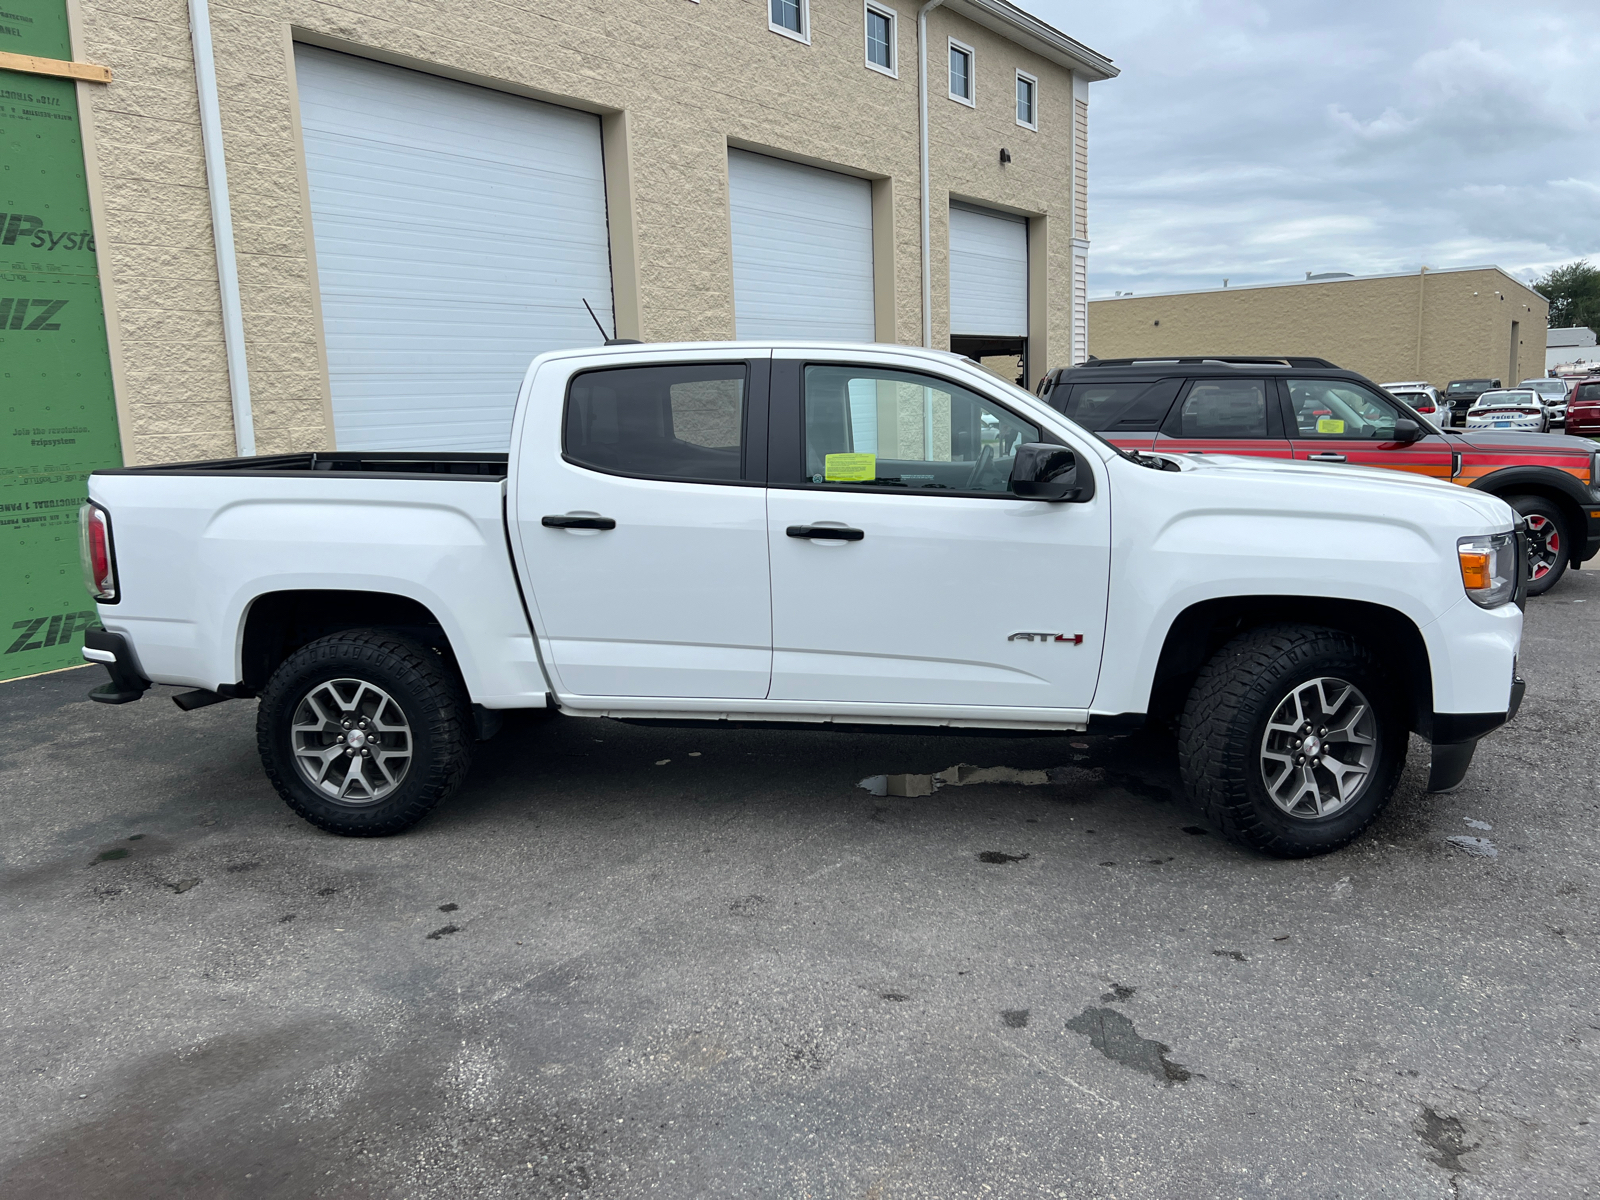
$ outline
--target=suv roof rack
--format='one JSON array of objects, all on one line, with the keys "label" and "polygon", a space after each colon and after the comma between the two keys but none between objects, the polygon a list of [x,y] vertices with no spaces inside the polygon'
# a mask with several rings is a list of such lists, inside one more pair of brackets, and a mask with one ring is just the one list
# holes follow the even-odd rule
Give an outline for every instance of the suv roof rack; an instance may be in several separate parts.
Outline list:
[{"label": "suv roof rack", "polygon": [[1294,368],[1341,369],[1336,365],[1320,357],[1292,356],[1187,355],[1162,356],[1151,355],[1136,358],[1092,359],[1075,365],[1080,368],[1181,365],[1187,364],[1237,366],[1272,365]]}]

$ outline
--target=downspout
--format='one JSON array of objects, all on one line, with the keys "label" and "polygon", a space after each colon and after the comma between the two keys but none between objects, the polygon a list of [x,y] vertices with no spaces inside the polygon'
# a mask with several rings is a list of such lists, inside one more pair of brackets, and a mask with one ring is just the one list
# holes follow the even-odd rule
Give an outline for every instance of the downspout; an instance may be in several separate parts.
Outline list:
[{"label": "downspout", "polygon": [[218,275],[225,347],[237,454],[244,458],[256,454],[239,284],[227,181],[219,101],[207,0],[188,0],[199,110]]},{"label": "downspout", "polygon": [[918,9],[917,20],[918,71],[921,225],[921,284],[923,347],[932,347],[931,280],[931,203],[930,190],[927,46],[926,41],[926,16],[933,9],[940,6],[945,0],[928,0]]}]

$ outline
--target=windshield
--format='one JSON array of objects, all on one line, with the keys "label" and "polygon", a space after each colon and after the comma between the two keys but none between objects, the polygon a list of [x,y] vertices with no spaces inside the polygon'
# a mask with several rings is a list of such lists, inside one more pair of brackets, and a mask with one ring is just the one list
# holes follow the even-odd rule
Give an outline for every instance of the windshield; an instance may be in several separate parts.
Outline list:
[{"label": "windshield", "polygon": [[1476,380],[1454,381],[1449,384],[1448,388],[1449,392],[1470,391],[1481,391],[1490,385],[1491,380]]},{"label": "windshield", "polygon": [[1536,395],[1531,391],[1502,391],[1487,393],[1480,397],[1477,403],[1477,407],[1523,407],[1538,404]]}]

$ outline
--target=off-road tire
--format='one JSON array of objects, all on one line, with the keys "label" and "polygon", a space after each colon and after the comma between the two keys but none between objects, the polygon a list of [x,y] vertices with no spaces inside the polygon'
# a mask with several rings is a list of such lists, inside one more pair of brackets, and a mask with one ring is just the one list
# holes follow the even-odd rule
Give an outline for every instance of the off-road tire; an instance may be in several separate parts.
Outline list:
[{"label": "off-road tire", "polygon": [[[1349,634],[1320,627],[1282,624],[1253,628],[1224,645],[1202,669],[1189,694],[1179,729],[1180,775],[1189,798],[1215,827],[1231,840],[1277,857],[1292,858],[1324,854],[1349,844],[1373,822],[1391,798],[1404,765],[1408,743],[1408,724],[1394,684],[1374,655]],[[1327,675],[1354,683],[1372,705],[1378,732],[1377,758],[1365,790],[1341,810],[1313,819],[1289,816],[1272,801],[1262,776],[1260,754],[1268,720],[1284,697],[1296,686]]]},{"label": "off-road tire", "polygon": [[[1559,538],[1559,552],[1550,570],[1537,581],[1530,578],[1527,590],[1528,596],[1538,596],[1550,591],[1563,576],[1569,563],[1570,535],[1565,518],[1555,503],[1542,497],[1533,495],[1514,495],[1504,497],[1505,501],[1520,514],[1531,519],[1536,517],[1551,523]],[[1530,536],[1537,532],[1530,528]]]},{"label": "off-road tire", "polygon": [[[459,786],[469,768],[472,725],[465,691],[457,676],[433,649],[407,638],[375,629],[346,631],[312,641],[294,652],[276,669],[261,694],[257,720],[258,749],[269,780],[293,811],[322,830],[348,837],[376,837],[397,834],[418,823]],[[384,690],[401,709],[410,727],[411,757],[404,776],[390,794],[369,803],[343,803],[321,791],[305,778],[295,761],[290,727],[302,699],[321,684],[338,679],[362,680]]]}]

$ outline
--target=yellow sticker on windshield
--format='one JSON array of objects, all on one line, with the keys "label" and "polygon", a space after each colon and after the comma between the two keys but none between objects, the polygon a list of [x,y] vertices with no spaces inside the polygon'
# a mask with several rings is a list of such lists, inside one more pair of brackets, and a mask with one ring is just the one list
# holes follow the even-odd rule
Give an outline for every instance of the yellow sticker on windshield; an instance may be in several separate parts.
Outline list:
[{"label": "yellow sticker on windshield", "polygon": [[1341,419],[1322,417],[1317,420],[1317,433],[1322,434],[1341,434],[1345,432],[1345,422]]},{"label": "yellow sticker on windshield", "polygon": [[832,482],[871,481],[876,478],[876,456],[872,453],[834,453],[825,456],[825,481]]}]

